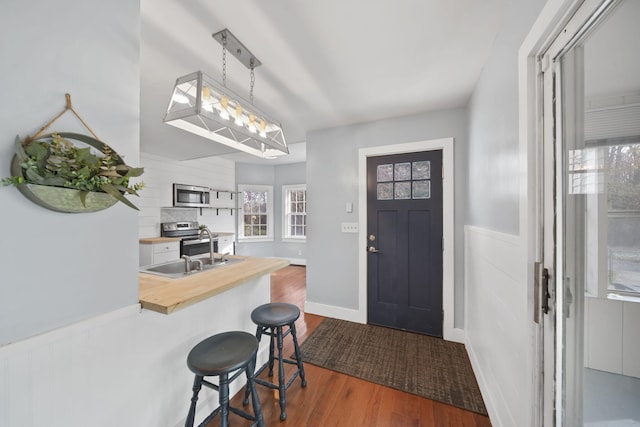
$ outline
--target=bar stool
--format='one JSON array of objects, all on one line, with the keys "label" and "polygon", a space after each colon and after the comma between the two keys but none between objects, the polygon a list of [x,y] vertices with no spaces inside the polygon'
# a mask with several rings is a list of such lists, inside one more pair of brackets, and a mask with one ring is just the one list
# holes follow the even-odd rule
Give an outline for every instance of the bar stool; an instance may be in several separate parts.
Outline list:
[{"label": "bar stool", "polygon": [[[187,364],[189,368],[195,375],[191,403],[185,426],[190,427],[194,425],[195,410],[199,392],[203,385],[218,391],[219,399],[219,405],[199,426],[204,426],[219,413],[221,414],[221,427],[229,427],[228,415],[230,411],[254,422],[251,426],[265,427],[259,399],[255,387],[254,379],[255,361],[258,348],[258,339],[249,333],[236,331],[217,334],[205,339],[196,345],[190,352],[187,358]],[[254,417],[244,411],[229,405],[229,384],[244,372],[246,374],[247,380],[245,400],[250,392],[252,398]],[[203,378],[210,376],[217,376],[219,380],[217,386]]]},{"label": "bar stool", "polygon": [[[269,359],[255,374],[256,383],[279,391],[279,402],[281,411],[280,418],[283,422],[286,418],[286,392],[299,374],[302,387],[306,387],[307,383],[305,377],[303,362],[296,335],[295,322],[300,317],[300,311],[298,307],[292,304],[277,302],[260,305],[251,312],[251,320],[257,325],[256,337],[259,342],[263,334],[270,336]],[[277,339],[278,353],[278,384],[257,378],[268,365],[269,368],[268,375],[272,378],[274,363],[274,339]],[[292,337],[295,351],[296,361],[283,357],[283,339],[290,333]],[[287,382],[285,382],[284,363],[297,364],[297,370]],[[245,390],[244,405],[248,404],[249,390]],[[283,333],[283,327],[288,326],[287,331]]]}]

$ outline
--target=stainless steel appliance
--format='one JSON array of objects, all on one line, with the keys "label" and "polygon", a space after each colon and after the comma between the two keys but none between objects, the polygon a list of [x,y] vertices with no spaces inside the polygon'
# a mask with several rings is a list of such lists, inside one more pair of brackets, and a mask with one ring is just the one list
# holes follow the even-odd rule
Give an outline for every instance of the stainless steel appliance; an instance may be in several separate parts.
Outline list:
[{"label": "stainless steel appliance", "polygon": [[[210,238],[199,238],[199,232],[200,230],[198,222],[194,221],[188,222],[173,222],[161,223],[161,237],[180,237],[180,256],[184,255],[193,256],[208,253],[210,252]],[[213,234],[211,238],[214,243],[214,252],[218,252],[218,234]]]},{"label": "stainless steel appliance", "polygon": [[210,188],[197,186],[193,186],[181,184],[173,184],[173,207],[197,207],[201,208],[206,207],[210,207]]}]

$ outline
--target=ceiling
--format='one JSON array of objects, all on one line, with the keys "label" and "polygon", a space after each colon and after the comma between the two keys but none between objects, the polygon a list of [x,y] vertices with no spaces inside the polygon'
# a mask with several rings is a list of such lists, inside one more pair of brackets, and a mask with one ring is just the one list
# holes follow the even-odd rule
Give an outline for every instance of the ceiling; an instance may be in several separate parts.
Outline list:
[{"label": "ceiling", "polygon": [[[417,113],[465,106],[489,54],[508,5],[508,0],[401,0],[391,1],[347,0],[303,1],[141,0],[141,151],[177,160],[221,155],[240,162],[277,164],[305,161],[306,135],[309,131]],[[176,77],[200,70],[221,82],[222,78],[222,48],[210,35],[227,27],[263,64],[256,69],[255,105],[281,122],[292,154],[278,160],[262,160],[162,123]],[[227,60],[227,87],[247,98],[249,91],[249,70],[229,54]]]}]

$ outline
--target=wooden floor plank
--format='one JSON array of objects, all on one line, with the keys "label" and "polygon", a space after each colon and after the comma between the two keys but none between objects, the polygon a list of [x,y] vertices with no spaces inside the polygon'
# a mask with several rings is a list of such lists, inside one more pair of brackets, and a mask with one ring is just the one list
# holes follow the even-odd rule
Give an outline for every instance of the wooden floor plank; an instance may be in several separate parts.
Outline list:
[{"label": "wooden floor plank", "polygon": [[[277,396],[272,390],[257,386],[267,426],[292,427],[442,427],[448,426],[491,427],[488,417],[397,390],[386,387],[309,364],[305,364],[308,387],[302,388],[298,379],[293,384],[287,392],[287,420],[279,421],[280,413]],[[298,266],[289,266],[271,274],[271,300],[289,302],[298,306],[301,310],[301,316],[296,323],[299,343],[303,342],[323,320],[322,316],[304,313],[304,303],[306,299],[306,268]],[[249,421],[233,416],[229,419],[231,427],[243,427],[252,425]],[[242,407],[243,394],[239,393],[231,401],[232,405]],[[285,341],[285,354],[293,354],[293,345],[288,337]],[[219,426],[219,418],[215,418],[207,427]],[[286,365],[288,375],[293,372],[294,366]],[[260,376],[266,378],[266,371]]]}]

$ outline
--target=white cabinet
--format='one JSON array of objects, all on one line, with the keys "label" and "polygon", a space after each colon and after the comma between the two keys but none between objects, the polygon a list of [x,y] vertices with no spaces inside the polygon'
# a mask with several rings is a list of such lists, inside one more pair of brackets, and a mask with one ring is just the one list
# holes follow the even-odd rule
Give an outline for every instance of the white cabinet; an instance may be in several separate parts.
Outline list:
[{"label": "white cabinet", "polygon": [[234,248],[235,234],[220,234],[218,238],[218,253],[223,254],[227,253],[231,254],[235,254]]},{"label": "white cabinet", "polygon": [[180,258],[180,251],[179,240],[174,241],[161,241],[149,243],[143,242],[140,243],[139,261],[140,266],[156,264],[178,259]]}]

